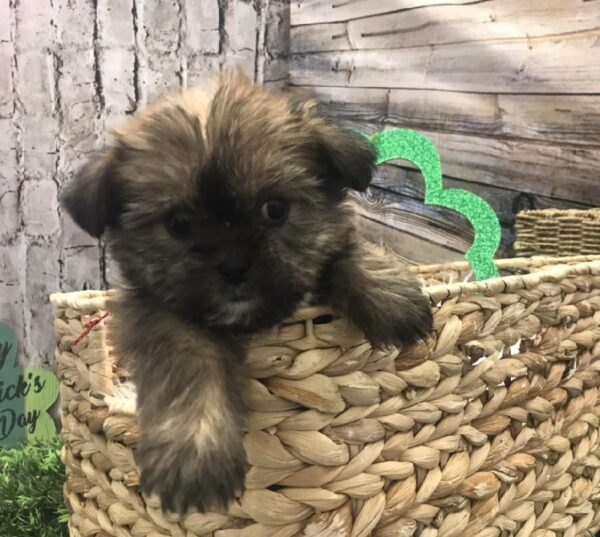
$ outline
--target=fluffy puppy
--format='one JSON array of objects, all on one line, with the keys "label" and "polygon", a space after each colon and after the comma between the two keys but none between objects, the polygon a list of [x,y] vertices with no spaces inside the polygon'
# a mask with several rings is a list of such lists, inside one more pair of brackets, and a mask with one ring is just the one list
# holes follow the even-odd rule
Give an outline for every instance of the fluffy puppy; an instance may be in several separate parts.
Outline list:
[{"label": "fluffy puppy", "polygon": [[245,336],[280,323],[308,296],[330,305],[357,325],[375,345],[409,344],[431,330],[431,311],[416,282],[381,257],[366,255],[354,232],[352,213],[346,201],[348,189],[364,191],[370,183],[376,157],[374,148],[359,134],[342,129],[328,120],[312,97],[270,92],[238,75],[226,75],[209,91],[188,91],[166,97],[140,113],[114,134],[114,143],[88,162],[65,190],[61,201],[76,223],[96,238],[104,234],[111,254],[119,266],[124,283],[110,307],[113,313],[112,336],[117,353],[126,359],[137,385],[141,435],[138,452],[143,492],[159,494],[165,510],[184,512],[192,505],[201,511],[227,505],[243,485],[246,464],[242,438],[245,411],[242,399]]}]

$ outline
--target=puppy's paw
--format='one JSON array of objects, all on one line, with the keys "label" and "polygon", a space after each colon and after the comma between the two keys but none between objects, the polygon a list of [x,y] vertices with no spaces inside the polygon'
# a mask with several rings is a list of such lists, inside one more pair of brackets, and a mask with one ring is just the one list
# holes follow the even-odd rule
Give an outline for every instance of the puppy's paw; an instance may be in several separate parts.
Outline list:
[{"label": "puppy's paw", "polygon": [[141,491],[148,495],[155,494],[159,496],[163,510],[183,515],[191,508],[195,508],[200,512],[226,509],[240,492],[244,484],[246,468],[246,459],[241,437],[235,435],[221,442],[204,443],[196,436],[181,442],[175,437],[166,443],[164,438],[155,442],[151,439],[140,442],[138,450],[138,461],[141,471]]},{"label": "puppy's paw", "polygon": [[432,330],[433,322],[432,313],[428,299],[421,293],[416,284],[412,287],[399,284],[397,288],[392,287],[373,289],[369,290],[369,296],[355,304],[352,316],[359,328],[363,330],[366,336],[375,346],[380,347],[391,345],[406,347],[428,336]]}]

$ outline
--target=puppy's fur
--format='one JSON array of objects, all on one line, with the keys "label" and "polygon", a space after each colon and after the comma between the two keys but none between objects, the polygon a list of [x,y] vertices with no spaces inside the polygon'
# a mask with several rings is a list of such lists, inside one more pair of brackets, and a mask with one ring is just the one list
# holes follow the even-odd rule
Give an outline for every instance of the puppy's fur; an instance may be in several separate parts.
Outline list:
[{"label": "puppy's fur", "polygon": [[[408,344],[431,330],[431,312],[415,281],[394,269],[385,258],[367,255],[357,239],[346,199],[347,189],[365,190],[370,183],[376,155],[373,147],[360,135],[335,126],[323,114],[314,98],[290,93],[273,94],[238,75],[223,76],[213,90],[184,92],[164,98],[129,121],[115,136],[115,143],[87,164],[65,191],[62,202],[75,221],[95,238],[104,234],[112,255],[119,265],[125,283],[113,304],[113,339],[118,354],[126,358],[136,380],[142,434],[138,451],[143,491],[159,493],[165,509],[183,512],[192,505],[201,510],[227,505],[244,483],[245,456],[240,432],[244,425],[243,384],[244,336],[275,325],[291,313],[306,296],[329,304],[356,324],[375,345]],[[267,200],[283,200],[288,216],[275,224],[264,215]]]}]

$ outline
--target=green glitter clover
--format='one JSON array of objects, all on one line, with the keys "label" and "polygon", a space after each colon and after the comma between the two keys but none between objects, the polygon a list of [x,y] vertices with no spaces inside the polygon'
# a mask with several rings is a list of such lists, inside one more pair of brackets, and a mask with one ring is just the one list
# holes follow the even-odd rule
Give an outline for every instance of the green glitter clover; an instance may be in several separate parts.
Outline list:
[{"label": "green glitter clover", "polygon": [[460,189],[443,189],[440,156],[432,142],[422,134],[408,129],[391,129],[366,137],[376,146],[378,153],[377,164],[399,159],[409,161],[418,167],[424,177],[426,186],[425,203],[429,205],[436,205],[457,211],[468,219],[474,231],[474,240],[472,246],[465,255],[466,260],[470,263],[476,278],[480,280],[501,276],[493,259],[499,247],[501,238],[501,229],[497,215],[487,202],[473,193]]}]

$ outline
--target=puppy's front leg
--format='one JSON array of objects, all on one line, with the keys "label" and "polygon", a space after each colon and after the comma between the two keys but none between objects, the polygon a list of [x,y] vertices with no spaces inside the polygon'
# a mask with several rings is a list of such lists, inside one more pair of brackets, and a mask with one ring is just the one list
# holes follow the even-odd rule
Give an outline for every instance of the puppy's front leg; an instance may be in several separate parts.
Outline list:
[{"label": "puppy's front leg", "polygon": [[[141,429],[141,438],[138,445],[137,458],[141,471],[141,487],[144,493],[157,493],[165,510],[183,513],[192,506],[201,511],[226,507],[243,485],[245,473],[245,454],[241,437],[244,415],[244,406],[242,402],[242,350],[230,342],[201,331],[170,314],[146,310],[143,315],[120,315],[125,312],[116,307],[114,311],[115,348],[132,362],[138,394],[138,407]],[[144,319],[143,326],[127,319]]]},{"label": "puppy's front leg", "polygon": [[386,255],[384,251],[374,246],[353,241],[342,254],[336,257],[328,273],[328,281],[324,284],[329,288],[331,305],[362,330],[370,341],[376,346],[397,345],[405,346],[427,336],[432,328],[432,315],[429,303],[420,290],[420,285],[391,254]]}]

